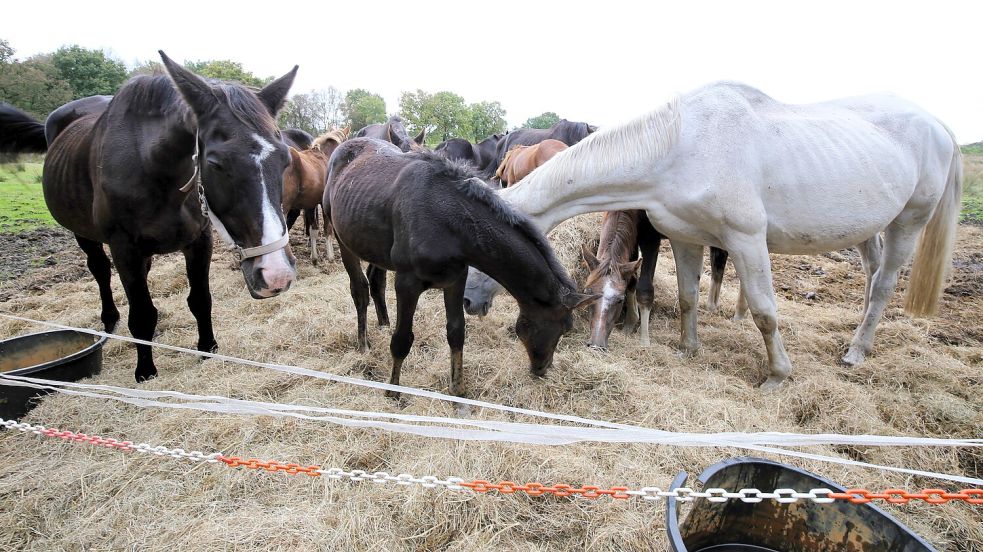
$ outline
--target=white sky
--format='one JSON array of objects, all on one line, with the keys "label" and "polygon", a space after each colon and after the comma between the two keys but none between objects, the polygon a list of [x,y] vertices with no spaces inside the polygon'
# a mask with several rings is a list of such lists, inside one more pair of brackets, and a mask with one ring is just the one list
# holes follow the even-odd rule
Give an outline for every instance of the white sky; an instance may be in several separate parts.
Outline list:
[{"label": "white sky", "polygon": [[783,102],[802,103],[873,92],[892,92],[920,104],[953,128],[961,144],[983,140],[983,67],[980,62],[983,2],[816,1],[806,2],[675,2],[668,4],[595,0],[588,3],[498,0],[266,2],[256,9],[243,0],[223,6],[217,2],[174,0],[167,3],[119,2],[64,2],[57,0],[38,5],[31,2],[5,2],[0,33],[16,50],[19,59],[74,42],[88,48],[103,48],[130,65],[155,57],[159,48],[177,60],[234,59],[259,76],[279,75],[300,64],[295,93],[332,85],[343,90],[361,87],[384,95],[389,113],[397,112],[399,94],[404,90],[454,91],[469,101],[501,101],[511,128],[544,111],[599,125],[616,123],[651,110],[670,97],[715,80],[739,80],[756,87]]}]

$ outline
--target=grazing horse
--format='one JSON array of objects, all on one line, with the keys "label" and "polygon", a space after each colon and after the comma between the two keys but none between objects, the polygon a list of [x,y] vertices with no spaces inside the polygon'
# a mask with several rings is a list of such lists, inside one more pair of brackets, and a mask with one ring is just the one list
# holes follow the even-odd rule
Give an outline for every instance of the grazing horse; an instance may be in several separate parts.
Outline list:
[{"label": "grazing horse", "polygon": [[517,146],[507,152],[502,162],[496,171],[495,175],[506,187],[511,186],[524,178],[535,169],[546,162],[559,152],[565,150],[568,146],[559,140],[547,139],[537,144],[529,146]]},{"label": "grazing horse", "polygon": [[[288,289],[295,276],[294,260],[287,243],[285,222],[280,210],[281,178],[290,158],[275,124],[275,116],[284,103],[298,68],[256,92],[236,84],[205,80],[160,53],[168,76],[138,76],[125,83],[111,100],[100,97],[75,101],[51,113],[45,126],[20,113],[23,142],[7,124],[18,114],[2,107],[0,134],[8,151],[47,150],[43,179],[44,200],[56,220],[74,233],[99,288],[102,305],[101,319],[107,331],[113,331],[119,317],[110,286],[110,263],[101,244],[108,244],[130,306],[128,323],[131,334],[137,339],[152,340],[159,315],[151,299],[147,281],[153,255],[181,251],[185,257],[190,289],[187,303],[198,324],[198,350],[213,351],[217,348],[213,333],[208,275],[212,254],[212,228],[238,249],[244,280],[253,298],[272,297]],[[137,345],[136,380],[142,381],[157,375],[150,345]],[[45,127],[57,133],[41,141]]]},{"label": "grazing horse", "polygon": [[[903,99],[884,95],[858,97],[810,105],[784,105],[752,87],[735,83],[715,83],[681,96],[661,108],[624,125],[600,131],[558,155],[530,175],[522,185],[502,190],[501,197],[532,217],[539,228],[547,231],[569,217],[592,211],[643,209],[654,227],[670,239],[676,263],[681,322],[681,348],[688,353],[698,349],[696,322],[698,285],[704,244],[726,250],[735,264],[744,296],[767,349],[769,375],[763,387],[775,387],[789,375],[791,364],[780,337],[769,253],[814,254],[858,244],[868,279],[863,318],[842,361],[849,366],[860,364],[872,348],[875,329],[895,288],[900,269],[914,256],[904,309],[915,317],[936,312],[950,262],[962,190],[961,152],[950,130],[933,116]],[[487,276],[475,274],[469,280],[467,298],[469,312],[486,309],[498,287]],[[877,234],[883,229],[883,247]]]},{"label": "grazing horse", "polygon": [[463,348],[465,333],[463,298],[469,265],[478,267],[499,280],[515,297],[521,309],[514,330],[526,349],[533,375],[545,375],[561,335],[572,327],[572,310],[598,298],[579,293],[543,236],[526,217],[514,211],[465,166],[428,151],[404,153],[392,145],[375,139],[352,139],[338,148],[331,160],[323,207],[333,225],[342,259],[348,273],[357,314],[359,349],[367,350],[366,314],[371,288],[360,267],[362,259],[376,268],[382,279],[373,279],[371,293],[378,315],[386,311],[384,291],[386,270],[396,271],[397,319],[390,345],[393,362],[390,383],[399,384],[401,366],[414,340],[412,324],[419,296],[429,288],[443,289],[451,363],[450,392],[463,396]]},{"label": "grazing horse", "polygon": [[[590,272],[586,280],[586,292],[602,294],[602,299],[592,306],[589,347],[606,350],[609,337],[621,314],[625,313],[624,328],[630,332],[638,326],[641,346],[650,346],[649,319],[654,303],[653,280],[661,242],[664,237],[653,228],[643,210],[607,211],[603,216],[599,245],[596,256],[582,243],[582,257]],[[708,302],[708,309],[716,311],[727,252],[711,246],[713,284]],[[739,306],[738,318],[744,314]],[[640,274],[635,274],[640,265]]]},{"label": "grazing horse", "polygon": [[[336,148],[347,139],[347,129],[335,129],[320,136],[312,142],[309,149],[299,150],[293,147],[289,149],[291,159],[290,164],[283,176],[283,210],[288,213],[304,211],[305,231],[309,238],[312,263],[316,265],[319,259],[317,244],[318,234],[317,209],[320,205],[323,197],[329,159]],[[325,242],[327,259],[332,262],[335,254],[330,240],[331,230],[330,225],[325,224]],[[291,222],[288,215],[288,228]]]},{"label": "grazing horse", "polygon": [[562,119],[549,128],[545,129],[523,128],[515,130],[505,135],[498,141],[494,158],[485,167],[484,177],[491,178],[504,159],[506,153],[516,146],[523,145],[534,145],[548,139],[558,140],[569,146],[573,146],[585,138],[591,133],[596,131],[596,127],[582,122],[574,122]]},{"label": "grazing horse", "polygon": [[425,140],[426,129],[421,130],[417,137],[410,139],[402,120],[399,116],[393,115],[384,123],[371,124],[359,130],[354,137],[357,138],[363,137],[374,138],[389,142],[400,148],[404,153],[423,145]]}]

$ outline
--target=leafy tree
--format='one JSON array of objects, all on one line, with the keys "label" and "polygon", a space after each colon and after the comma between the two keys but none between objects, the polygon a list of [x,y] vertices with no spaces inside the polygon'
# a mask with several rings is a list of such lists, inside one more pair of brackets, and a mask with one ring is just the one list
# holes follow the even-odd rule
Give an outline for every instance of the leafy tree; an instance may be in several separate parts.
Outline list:
[{"label": "leafy tree", "polygon": [[279,116],[279,123],[282,128],[300,128],[315,136],[322,134],[331,128],[343,126],[344,118],[342,111],[342,97],[340,91],[333,87],[320,90],[312,90],[308,93],[295,94],[286,104]]},{"label": "leafy tree", "polygon": [[207,77],[227,81],[234,81],[248,86],[257,87],[261,87],[275,79],[272,77],[268,77],[264,79],[259,78],[251,72],[244,69],[241,63],[229,60],[209,60],[205,61],[194,61],[186,62],[186,67],[198,74]]},{"label": "leafy tree", "polygon": [[57,69],[51,61],[51,55],[38,55],[21,62],[0,62],[0,98],[25,111],[36,118],[42,119],[55,109],[73,99],[73,92],[70,84],[60,78]]},{"label": "leafy tree", "polygon": [[159,61],[151,60],[147,60],[132,69],[127,78],[131,78],[138,75],[147,75],[162,74],[164,71],[163,65]]},{"label": "leafy tree", "polygon": [[415,92],[404,92],[400,99],[400,114],[409,124],[408,132],[415,134],[425,127],[428,131],[428,143],[435,144],[453,137],[470,137],[472,133],[471,113],[468,106],[462,97],[452,92],[443,91],[432,94],[419,89]]},{"label": "leafy tree", "polygon": [[50,58],[61,79],[68,82],[72,89],[76,98],[105,94],[109,95],[114,94],[127,77],[127,71],[125,65],[118,60],[107,57],[103,51],[86,49],[76,45],[60,47]]},{"label": "leafy tree", "polygon": [[471,134],[469,140],[476,143],[493,134],[505,132],[507,127],[505,119],[506,111],[497,100],[493,102],[480,102],[469,105],[471,120]]},{"label": "leafy tree", "polygon": [[364,89],[354,89],[347,92],[342,108],[343,116],[353,133],[370,124],[381,123],[387,120],[385,101],[380,95],[372,93]]},{"label": "leafy tree", "polygon": [[8,41],[0,38],[0,66],[4,65],[12,61],[15,52],[14,48],[10,45]]},{"label": "leafy tree", "polygon": [[545,112],[537,116],[529,119],[521,126],[524,128],[529,128],[544,129],[549,128],[560,120],[559,116],[553,112]]}]

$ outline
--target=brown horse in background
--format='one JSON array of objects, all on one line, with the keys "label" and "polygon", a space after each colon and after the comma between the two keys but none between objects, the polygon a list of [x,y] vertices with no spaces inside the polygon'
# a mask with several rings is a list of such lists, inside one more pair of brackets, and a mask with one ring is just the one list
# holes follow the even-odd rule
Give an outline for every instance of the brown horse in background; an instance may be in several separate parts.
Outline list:
[{"label": "brown horse in background", "polygon": [[[586,293],[602,294],[601,300],[591,306],[591,326],[589,347],[606,350],[609,337],[620,317],[624,312],[624,329],[630,333],[639,328],[641,346],[650,346],[648,322],[654,303],[653,278],[661,242],[664,237],[651,224],[644,211],[638,210],[605,212],[603,219],[599,245],[596,256],[582,244],[582,256],[590,271],[586,281]],[[711,265],[712,281],[707,306],[711,313],[719,309],[719,293],[728,254],[723,250],[711,246]],[[735,318],[742,318],[746,307],[742,293]],[[642,272],[635,276],[640,264]]]},{"label": "brown horse in background", "polygon": [[[316,265],[319,259],[317,244],[318,234],[317,207],[321,204],[328,173],[328,163],[334,150],[347,139],[349,128],[332,130],[316,138],[308,149],[302,150],[290,147],[290,165],[284,173],[283,182],[283,209],[285,213],[304,211],[305,229],[309,239],[312,263]],[[330,238],[332,231],[326,216],[325,218],[325,247],[328,261],[333,261],[334,253]]]},{"label": "brown horse in background", "polygon": [[552,139],[547,139],[534,145],[526,146],[520,145],[513,148],[506,153],[504,158],[496,171],[495,176],[507,187],[511,186],[524,178],[535,169],[545,163],[559,152],[569,148],[566,144],[558,140]]}]

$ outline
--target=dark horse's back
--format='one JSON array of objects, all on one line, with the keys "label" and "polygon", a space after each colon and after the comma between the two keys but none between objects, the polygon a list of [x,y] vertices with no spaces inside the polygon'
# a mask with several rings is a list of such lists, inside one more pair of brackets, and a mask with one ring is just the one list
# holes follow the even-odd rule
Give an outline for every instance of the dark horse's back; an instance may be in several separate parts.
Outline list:
[{"label": "dark horse's back", "polygon": [[[467,269],[461,258],[446,258],[446,252],[460,250],[452,242],[463,238],[458,228],[445,227],[441,222],[459,218],[461,208],[469,201],[453,199],[461,193],[462,185],[453,185],[473,177],[472,171],[464,164],[451,161],[436,153],[427,151],[404,153],[391,143],[369,138],[357,138],[344,143],[336,149],[331,161],[323,205],[325,213],[330,217],[340,242],[363,260],[389,270],[403,272],[456,273]],[[393,257],[392,251],[404,251],[415,259],[432,259],[432,266],[415,266],[410,258]],[[394,230],[397,225],[406,231],[400,232]]]}]

